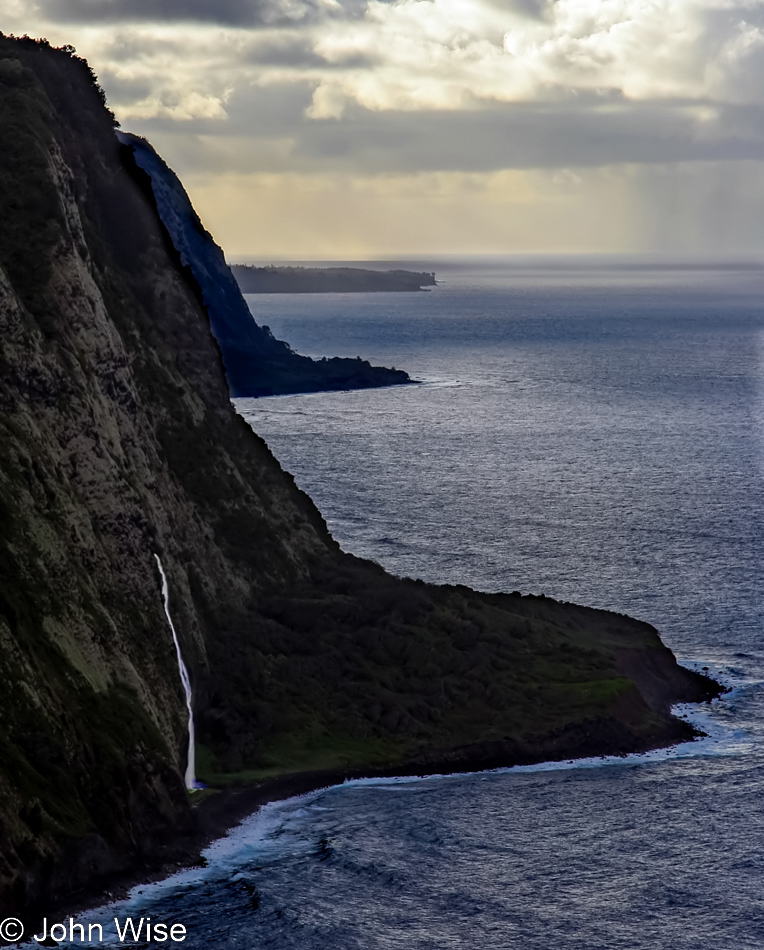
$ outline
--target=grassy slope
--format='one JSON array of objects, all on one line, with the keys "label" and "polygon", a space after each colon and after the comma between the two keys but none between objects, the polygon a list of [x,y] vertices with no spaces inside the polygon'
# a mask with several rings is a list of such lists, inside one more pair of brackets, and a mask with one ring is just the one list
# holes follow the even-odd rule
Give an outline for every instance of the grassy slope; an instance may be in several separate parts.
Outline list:
[{"label": "grassy slope", "polygon": [[[202,775],[212,784],[288,771],[324,768],[408,768],[450,762],[456,766],[520,761],[590,752],[629,751],[688,736],[686,728],[666,716],[669,698],[700,699],[707,684],[680,670],[652,627],[617,615],[520,595],[482,595],[463,587],[442,588],[393,578],[370,565],[346,557],[314,569],[312,581],[294,588],[287,597],[278,589],[262,599],[256,646],[247,631],[225,622],[227,651],[240,645],[240,665],[233,677],[216,681],[201,721]],[[254,732],[237,737],[225,728],[231,719],[251,722]],[[637,687],[632,666],[645,671]],[[225,711],[217,705],[225,690]]]}]

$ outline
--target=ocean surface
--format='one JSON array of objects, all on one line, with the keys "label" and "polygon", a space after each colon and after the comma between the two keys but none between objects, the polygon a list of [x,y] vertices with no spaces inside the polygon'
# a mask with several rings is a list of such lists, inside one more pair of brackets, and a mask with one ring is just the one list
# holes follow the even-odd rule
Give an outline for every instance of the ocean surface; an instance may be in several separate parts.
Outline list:
[{"label": "ocean surface", "polygon": [[497,591],[520,590],[622,611],[652,622],[683,662],[709,668],[733,689],[720,702],[682,710],[708,731],[709,738],[649,755],[423,779],[355,782],[266,807],[208,850],[206,866],[136,890],[128,902],[99,912],[106,919],[130,914],[187,925],[185,947],[300,950],[762,950],[764,933],[764,270],[751,266],[676,265],[638,260],[409,262],[410,269],[437,270],[440,286],[421,294],[255,296],[248,298],[256,319],[303,354],[356,356],[407,370],[421,385],[370,391],[237,401],[237,407],[316,502],[345,549],[379,562],[395,573]]}]

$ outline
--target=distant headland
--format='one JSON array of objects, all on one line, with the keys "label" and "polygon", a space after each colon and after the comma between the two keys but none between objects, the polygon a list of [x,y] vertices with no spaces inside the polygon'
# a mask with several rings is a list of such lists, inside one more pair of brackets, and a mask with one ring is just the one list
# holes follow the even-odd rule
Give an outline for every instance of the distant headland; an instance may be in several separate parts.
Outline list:
[{"label": "distant headland", "polygon": [[280,293],[411,292],[421,291],[436,284],[435,273],[398,270],[380,271],[347,267],[312,268],[289,266],[268,266],[232,265],[231,270],[243,294]]},{"label": "distant headland", "polygon": [[257,324],[225,259],[223,252],[203,226],[178,178],[144,138],[120,130],[117,134],[123,149],[122,159],[134,180],[145,192],[166,231],[166,238],[206,311],[222,357],[231,397],[255,397],[307,392],[338,391],[407,384],[413,382],[405,371],[372,365],[367,360],[337,357],[314,359],[295,352],[288,343],[275,338],[268,327]]}]

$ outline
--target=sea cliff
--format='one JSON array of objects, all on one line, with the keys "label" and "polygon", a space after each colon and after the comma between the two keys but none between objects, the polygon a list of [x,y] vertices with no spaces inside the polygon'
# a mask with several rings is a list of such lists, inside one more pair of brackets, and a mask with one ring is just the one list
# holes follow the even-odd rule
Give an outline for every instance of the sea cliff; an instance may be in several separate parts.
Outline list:
[{"label": "sea cliff", "polygon": [[267,326],[259,326],[253,318],[231,269],[226,262],[223,252],[203,226],[178,178],[145,139],[119,130],[117,136],[124,148],[123,159],[136,183],[144,188],[148,199],[154,205],[166,232],[170,247],[196,287],[221,353],[231,394],[235,397],[255,397],[281,394],[370,388],[411,383],[408,374],[402,370],[373,366],[367,360],[335,357],[312,359],[294,352],[289,344],[274,337]]},{"label": "sea cliff", "polygon": [[186,790],[187,709],[157,568],[157,554],[167,574],[170,608],[191,681],[200,773],[214,787],[243,781],[314,781],[342,774],[470,768],[555,757],[644,749],[691,737],[690,727],[669,715],[670,703],[710,697],[716,684],[681,668],[651,626],[619,615],[520,594],[492,595],[391,577],[378,566],[342,553],[313,504],[231,406],[223,361],[200,283],[180,258],[130,144],[117,140],[114,120],[89,69],[71,50],[0,36],[0,532],[0,910],[20,916],[110,874],[129,873],[171,855],[178,836],[196,834],[202,814]]}]

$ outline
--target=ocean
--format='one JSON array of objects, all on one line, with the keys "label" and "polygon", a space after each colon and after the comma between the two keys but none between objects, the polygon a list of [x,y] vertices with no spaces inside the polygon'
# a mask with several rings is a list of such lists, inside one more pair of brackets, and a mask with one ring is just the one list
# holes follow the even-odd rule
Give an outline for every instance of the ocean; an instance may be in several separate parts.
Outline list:
[{"label": "ocean", "polygon": [[609,258],[408,261],[410,270],[435,270],[441,283],[427,294],[249,296],[253,316],[303,354],[353,356],[406,369],[421,384],[390,389],[236,401],[236,406],[316,503],[344,549],[375,560],[397,574],[497,591],[518,590],[628,613],[653,623],[683,663],[710,669],[731,691],[710,705],[679,710],[702,725],[709,738],[651,754],[422,779],[358,781],[267,806],[207,851],[205,866],[135,890],[128,901],[86,917],[140,916],[186,925],[185,947],[296,950],[756,950],[764,946],[764,547],[764,266]]}]

